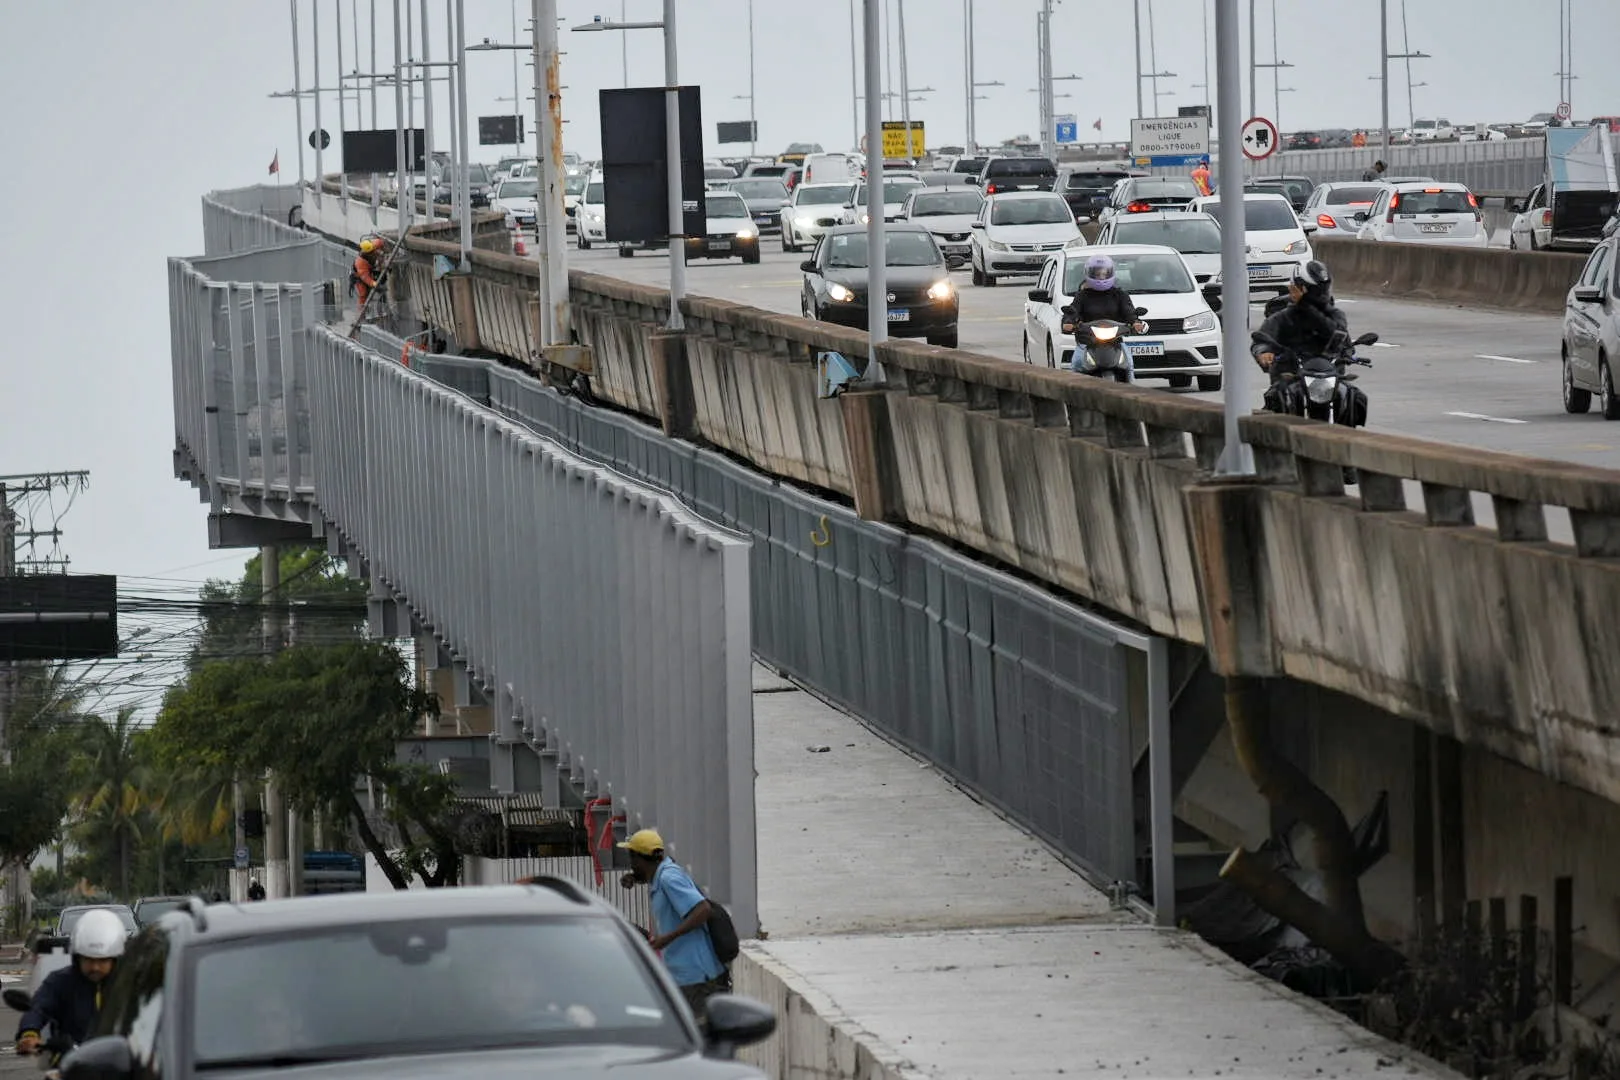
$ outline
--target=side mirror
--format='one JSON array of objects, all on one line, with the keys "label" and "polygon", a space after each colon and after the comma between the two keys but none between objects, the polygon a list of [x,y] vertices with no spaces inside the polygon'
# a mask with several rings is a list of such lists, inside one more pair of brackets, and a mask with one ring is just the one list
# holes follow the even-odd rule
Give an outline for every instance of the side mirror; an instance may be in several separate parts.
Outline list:
[{"label": "side mirror", "polygon": [[1368,215],[1366,211],[1358,211],[1353,215],[1352,220],[1358,223],[1365,223],[1368,219]]},{"label": "side mirror", "polygon": [[967,182],[973,186],[980,186],[981,182],[979,177],[976,175],[970,175]]},{"label": "side mirror", "polygon": [[983,221],[977,221],[972,222],[970,227],[974,229],[984,229],[985,225]]},{"label": "side mirror", "polygon": [[1036,288],[1028,291],[1027,295],[1029,300],[1036,303],[1051,303],[1052,299],[1051,294],[1049,290]]},{"label": "side mirror", "polygon": [[18,1012],[26,1012],[32,1007],[32,997],[28,991],[16,987],[12,987],[0,992],[0,996],[7,1006]]},{"label": "side mirror", "polygon": [[68,1054],[62,1061],[60,1071],[62,1080],[127,1080],[133,1071],[133,1062],[127,1039],[117,1034],[90,1039]]},{"label": "side mirror", "polygon": [[1320,227],[1314,222],[1308,222],[1310,221],[1302,223],[1303,231],[1307,234],[1313,234],[1317,232]]},{"label": "side mirror", "polygon": [[806,273],[815,273],[818,268],[814,259],[808,259],[800,263],[800,270]]},{"label": "side mirror", "polygon": [[57,950],[66,950],[70,945],[70,939],[66,937],[44,935],[36,939],[32,945],[32,951],[37,955],[45,955]]},{"label": "side mirror", "polygon": [[1379,339],[1378,333],[1368,332],[1356,338],[1353,343],[1356,346],[1369,346],[1377,343]]},{"label": "side mirror", "polygon": [[[776,1030],[777,1018],[768,1006],[748,998],[731,994],[716,994],[706,1004],[708,1023],[707,1039],[710,1056],[731,1060],[737,1049],[758,1043],[771,1035]],[[78,1077],[69,1078],[64,1070],[63,1080],[82,1080]]]},{"label": "side mirror", "polygon": [[1573,299],[1578,302],[1585,303],[1600,303],[1603,298],[1602,289],[1596,286],[1586,285],[1578,285],[1573,290]]},{"label": "side mirror", "polygon": [[1146,316],[1149,310],[1144,307],[1139,306],[1135,308],[1135,314],[1138,316]]}]

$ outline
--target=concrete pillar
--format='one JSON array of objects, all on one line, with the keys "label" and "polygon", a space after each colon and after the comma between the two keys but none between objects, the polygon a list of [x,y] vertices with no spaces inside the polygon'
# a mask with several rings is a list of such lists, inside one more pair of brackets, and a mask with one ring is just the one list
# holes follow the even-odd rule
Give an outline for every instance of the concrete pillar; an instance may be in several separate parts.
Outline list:
[{"label": "concrete pillar", "polygon": [[263,883],[267,899],[283,898],[289,895],[286,827],[287,813],[280,786],[273,774],[266,778],[264,793],[265,834],[264,838],[265,858],[265,879]]},{"label": "concrete pillar", "polygon": [[300,896],[303,892],[303,859],[304,843],[301,811],[296,807],[289,806],[287,814],[287,896]]},{"label": "concrete pillar", "polygon": [[894,444],[886,392],[881,390],[845,391],[839,399],[849,463],[856,511],[862,519],[878,521],[897,521],[902,518],[898,473],[895,463]]},{"label": "concrete pillar", "polygon": [[684,333],[676,331],[656,331],[651,337],[651,368],[663,432],[667,437],[688,439],[696,435],[696,403]]},{"label": "concrete pillar", "polygon": [[1203,619],[1211,670],[1222,677],[1242,676],[1273,678],[1283,675],[1274,654],[1269,608],[1263,586],[1264,528],[1261,503],[1266,494],[1263,484],[1240,479],[1195,485],[1182,490],[1202,599]]}]

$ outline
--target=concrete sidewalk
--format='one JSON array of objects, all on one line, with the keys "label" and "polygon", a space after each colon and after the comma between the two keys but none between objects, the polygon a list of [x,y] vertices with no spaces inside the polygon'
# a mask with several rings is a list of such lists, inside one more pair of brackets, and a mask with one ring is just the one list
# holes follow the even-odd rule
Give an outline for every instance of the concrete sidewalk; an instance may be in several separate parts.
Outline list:
[{"label": "concrete sidewalk", "polygon": [[734,971],[738,990],[773,1003],[781,1019],[777,1036],[744,1056],[783,1080],[1053,1077],[1096,1071],[1119,1077],[1369,1077],[1401,1074],[1453,1078],[1457,1075],[1246,969],[1187,932],[1157,930],[1120,911],[1037,841],[853,719],[756,666],[755,697],[760,909],[767,940],[748,943]]}]

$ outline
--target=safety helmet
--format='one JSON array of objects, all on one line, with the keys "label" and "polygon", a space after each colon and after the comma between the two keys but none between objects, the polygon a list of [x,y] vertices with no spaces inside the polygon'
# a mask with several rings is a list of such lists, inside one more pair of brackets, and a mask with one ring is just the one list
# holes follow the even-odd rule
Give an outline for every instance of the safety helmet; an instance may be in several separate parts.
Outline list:
[{"label": "safety helmet", "polygon": [[126,928],[116,914],[106,909],[94,909],[85,913],[75,925],[71,935],[71,954],[97,960],[123,956],[127,934]]},{"label": "safety helmet", "polygon": [[372,254],[379,246],[376,241],[369,239],[361,240],[359,251],[363,254]]},{"label": "safety helmet", "polygon": [[1106,255],[1098,254],[1087,258],[1085,265],[1085,279],[1084,286],[1091,289],[1101,291],[1113,288],[1115,283],[1115,264],[1112,258]]},{"label": "safety helmet", "polygon": [[1296,264],[1292,274],[1291,283],[1308,293],[1323,294],[1328,291],[1332,283],[1332,276],[1327,266],[1319,260],[1311,260],[1303,264]]}]

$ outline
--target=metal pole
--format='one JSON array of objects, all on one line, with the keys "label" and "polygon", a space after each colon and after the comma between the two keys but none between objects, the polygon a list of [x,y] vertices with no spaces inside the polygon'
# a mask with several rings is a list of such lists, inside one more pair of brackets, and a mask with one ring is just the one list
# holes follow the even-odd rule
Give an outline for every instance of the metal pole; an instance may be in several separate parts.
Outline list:
[{"label": "metal pole", "polygon": [[913,158],[909,101],[909,85],[907,64],[904,9],[905,0],[896,0],[896,9],[898,62],[901,90],[901,117],[904,133],[905,157],[909,159]]},{"label": "metal pole", "polygon": [[[342,0],[334,0],[334,19],[336,38],[336,87],[339,108],[338,117],[339,146],[340,150],[339,181],[343,211],[346,219],[349,207],[348,175],[341,159],[342,134],[346,129],[346,117],[345,92],[343,84],[343,47]],[[318,67],[315,73],[318,87],[320,77]]]},{"label": "metal pole", "polygon": [[542,345],[566,345],[572,341],[566,256],[565,178],[559,43],[557,25],[557,0],[534,0],[536,135],[541,174],[537,200],[537,245],[541,262],[541,299],[544,306]]},{"label": "metal pole", "polygon": [[[416,40],[412,5],[407,1],[405,7],[405,35],[406,55],[412,65],[407,68],[410,84],[407,89],[406,108],[407,178],[410,182],[402,190],[402,205],[408,206],[407,220],[413,221],[417,211],[417,202],[414,189],[414,162],[418,149],[414,133],[417,69],[414,65]],[[420,148],[425,159],[429,159],[431,146]],[[428,168],[427,177],[431,177],[431,167],[424,165]],[[430,85],[423,81],[424,90]],[[431,215],[431,199],[428,210]]]},{"label": "metal pole", "polygon": [[[1209,29],[1208,15],[1209,11],[1209,0],[1200,0],[1202,12],[1203,30],[1203,60],[1205,100],[1206,108],[1210,105],[1214,96],[1210,80]],[[1214,117],[1209,117],[1212,125],[1216,122]]]},{"label": "metal pole", "polygon": [[880,39],[883,51],[882,99],[885,104],[886,112],[887,118],[893,119],[893,66],[891,54],[892,44],[892,36],[889,31],[890,27],[889,0],[884,0],[882,15],[881,35]]},{"label": "metal pole", "polygon": [[[360,44],[358,9],[359,0],[351,0],[351,26],[352,54],[355,72],[359,72]],[[360,84],[357,80],[353,88],[353,93],[356,112],[355,119],[355,130],[363,130],[365,126]],[[370,72],[376,72],[373,67]]]},{"label": "metal pole", "polygon": [[749,47],[749,82],[748,99],[750,103],[750,156],[756,156],[757,127],[755,95],[755,48],[754,25],[754,0],[747,0]]},{"label": "metal pole", "polygon": [[1153,8],[1153,0],[1147,0],[1147,14],[1149,49],[1149,61],[1153,90],[1154,116],[1158,117],[1160,113],[1160,93],[1159,89],[1161,74],[1161,69],[1157,63],[1156,52],[1156,25]]},{"label": "metal pole", "polygon": [[1381,158],[1387,162],[1390,143],[1388,66],[1388,0],[1380,0],[1380,71],[1381,93]]},{"label": "metal pole", "polygon": [[396,207],[398,219],[398,241],[403,242],[407,228],[406,215],[407,197],[405,183],[407,175],[407,148],[405,134],[405,78],[403,64],[403,51],[401,15],[401,0],[393,0],[394,72],[395,98],[396,154],[395,184],[396,188]]},{"label": "metal pole", "polygon": [[965,116],[966,137],[964,141],[966,154],[971,157],[975,152],[974,108],[975,82],[972,39],[973,23],[973,0],[964,0],[964,74],[966,87]]},{"label": "metal pole", "polygon": [[1133,0],[1134,36],[1134,45],[1136,100],[1136,118],[1140,119],[1145,118],[1143,110],[1144,103],[1143,99],[1141,53],[1141,19],[1140,0]]},{"label": "metal pole", "polygon": [[1280,108],[1280,72],[1278,50],[1276,0],[1272,0],[1271,13],[1273,55],[1271,68],[1273,77],[1274,107],[1272,121],[1277,128],[1280,136],[1281,131]]},{"label": "metal pole", "polygon": [[1402,0],[1401,12],[1403,41],[1403,51],[1406,55],[1404,61],[1406,80],[1408,91],[1408,121],[1410,129],[1415,122],[1415,113],[1411,64],[1412,59],[1408,32],[1406,0]]},{"label": "metal pole", "polygon": [[859,66],[857,58],[855,5],[856,0],[849,0],[850,24],[851,100],[853,138],[852,149],[859,146],[861,129],[859,105],[860,99],[860,90],[858,84],[858,74]]},{"label": "metal pole", "polygon": [[1568,104],[1573,108],[1573,83],[1575,76],[1573,70],[1573,0],[1569,0],[1567,15],[1565,21],[1566,45],[1565,53],[1566,89],[1561,103]]},{"label": "metal pole", "polygon": [[1173,784],[1167,643],[1161,636],[1149,638],[1147,653],[1147,705],[1149,737],[1150,829],[1154,917],[1156,925],[1166,927],[1175,925],[1175,902]]},{"label": "metal pole", "polygon": [[[622,35],[625,33],[621,32],[621,63],[622,67],[621,88],[628,88],[628,38]],[[626,0],[621,0],[621,18],[619,22],[623,23],[627,21],[626,10]]]},{"label": "metal pole", "polygon": [[[287,896],[287,854],[285,830],[286,817],[278,785],[273,774],[265,778],[265,832],[264,843],[266,879],[264,883],[267,899],[275,899]],[[262,631],[265,653],[270,657],[280,651],[281,641],[279,610],[280,599],[279,548],[275,544],[260,547],[261,567],[261,585],[263,596]]]},{"label": "metal pole", "polygon": [[[1221,229],[1222,329],[1222,352],[1224,383],[1225,444],[1214,471],[1222,477],[1254,474],[1253,451],[1240,440],[1239,419],[1248,409],[1253,368],[1249,350],[1249,325],[1250,311],[1245,234],[1240,228]],[[1239,0],[1216,0],[1216,44],[1218,139],[1221,150],[1219,183],[1223,205],[1228,192],[1236,195],[1234,202],[1241,207],[1241,100]]]},{"label": "metal pole", "polygon": [[306,135],[303,118],[300,56],[301,50],[298,29],[298,0],[289,0],[292,20],[295,117],[297,128],[298,173],[300,188],[306,183],[305,160],[304,150]]},{"label": "metal pole", "polygon": [[[434,70],[429,66],[431,62],[431,41],[428,0],[420,0],[421,36],[421,61],[424,66],[418,69],[421,75],[423,90],[423,114],[426,163],[425,168],[425,189],[427,208],[427,219],[430,223],[436,219],[435,198],[437,193],[434,172],[433,150],[435,145],[434,136],[432,79]],[[454,149],[452,144],[452,159]]]},{"label": "metal pole", "polygon": [[876,89],[881,86],[884,44],[882,40],[880,2],[886,7],[886,0],[864,0],[864,33],[867,147],[866,161],[868,264],[868,288],[867,292],[869,353],[865,377],[869,382],[882,384],[883,369],[878,357],[877,346],[887,339],[887,301],[883,184],[882,99]]},{"label": "metal pole", "polygon": [[315,143],[316,199],[318,206],[324,201],[324,175],[321,132],[323,132],[321,105],[318,0],[311,0],[311,15],[313,46],[312,68],[314,85],[312,91],[314,98]]},{"label": "metal pole", "polygon": [[[378,70],[376,0],[370,0],[370,44],[371,50],[370,71],[375,74]],[[378,108],[377,81],[374,77],[371,81],[371,124],[372,130],[378,130]]]},{"label": "metal pole", "polygon": [[1052,0],[1044,0],[1040,21],[1039,38],[1040,58],[1042,119],[1043,127],[1040,142],[1044,153],[1050,153],[1055,159],[1055,105],[1050,24],[1052,16]]},{"label": "metal pole", "polygon": [[[447,220],[454,221],[459,220],[459,207],[460,185],[455,173],[459,166],[459,124],[462,118],[458,116],[456,108],[457,96],[456,74],[453,68],[447,65],[444,80],[446,84],[447,154],[450,165],[449,176],[449,198]],[[445,0],[447,57],[455,52],[455,0]],[[431,95],[433,78],[430,72],[425,74],[424,95]],[[428,25],[424,18],[424,29]]]},{"label": "metal pole", "polygon": [[1249,93],[1250,115],[1259,116],[1257,89],[1258,55],[1256,8],[1256,0],[1249,0]]},{"label": "metal pole", "polygon": [[472,216],[470,186],[469,116],[466,60],[464,0],[456,0],[456,69],[459,93],[458,102],[453,112],[459,136],[460,161],[457,179],[460,188],[461,206],[461,248],[460,269],[464,272],[470,271],[470,253],[472,242]]},{"label": "metal pole", "polygon": [[[522,114],[519,77],[520,71],[519,51],[513,50],[512,59],[513,81],[513,106],[514,134],[513,157],[521,156],[522,140],[518,130]],[[510,6],[512,43],[517,43],[517,23],[516,18],[517,0],[511,0]],[[538,122],[540,103],[537,95],[536,104]],[[536,138],[538,143],[539,136],[537,133]]]},{"label": "metal pole", "polygon": [[685,244],[682,177],[680,107],[678,88],[677,42],[675,0],[663,0],[663,24],[666,90],[666,137],[670,314],[666,325],[669,330],[684,330],[684,318],[680,308],[685,296]]}]

